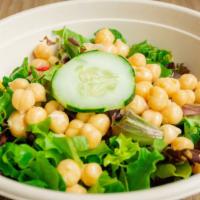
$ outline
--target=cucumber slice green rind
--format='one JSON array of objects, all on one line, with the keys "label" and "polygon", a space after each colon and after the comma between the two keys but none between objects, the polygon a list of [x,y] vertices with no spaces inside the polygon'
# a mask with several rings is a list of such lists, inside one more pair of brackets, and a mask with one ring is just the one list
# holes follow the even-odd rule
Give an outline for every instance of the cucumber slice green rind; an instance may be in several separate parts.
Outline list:
[{"label": "cucumber slice green rind", "polygon": [[71,60],[66,64],[61,67],[56,73],[53,78],[52,82],[52,86],[53,94],[54,98],[66,108],[72,111],[79,112],[104,112],[109,110],[122,108],[126,105],[133,99],[135,87],[135,82],[134,80],[135,74],[133,69],[129,63],[125,58],[108,53],[97,51],[91,51],[79,55]]}]

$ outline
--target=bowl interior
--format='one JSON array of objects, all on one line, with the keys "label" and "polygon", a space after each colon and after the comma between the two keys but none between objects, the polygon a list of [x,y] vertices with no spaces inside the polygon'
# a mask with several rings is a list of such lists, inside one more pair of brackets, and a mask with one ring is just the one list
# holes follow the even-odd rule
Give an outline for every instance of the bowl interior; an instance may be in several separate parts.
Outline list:
[{"label": "bowl interior", "polygon": [[[0,22],[0,64],[1,68],[0,75],[1,77],[9,72],[18,65],[20,65],[24,57],[30,56],[35,45],[46,35],[52,36],[51,31],[65,26],[84,35],[91,37],[94,32],[100,28],[105,27],[110,27],[115,28],[121,31],[130,45],[142,41],[147,40],[156,46],[172,51],[175,62],[185,63],[196,76],[200,77],[200,53],[200,14],[190,10],[172,6],[158,2],[143,1],[137,0],[89,0],[85,1],[81,1],[65,2],[34,9],[4,20]],[[162,190],[163,194],[159,194],[158,190],[146,191],[138,193],[131,193],[131,196],[126,196],[126,199],[155,199],[174,199],[185,195],[192,191],[187,184],[181,184],[182,189],[188,189],[184,192],[175,187],[169,195],[167,187]],[[28,187],[34,194],[32,198],[28,193],[28,189],[21,196],[32,199],[56,199],[64,199],[64,195],[56,195],[53,191],[49,196],[46,191],[41,198],[42,191],[36,193]],[[5,191],[8,184],[7,180],[0,177],[0,190]],[[98,196],[96,199],[111,199],[112,195],[105,197]],[[13,195],[19,195],[16,188],[12,188]],[[200,185],[200,180],[193,179],[193,185],[199,183]],[[72,195],[68,199],[78,199]],[[20,186],[20,191],[23,190],[24,186]],[[80,197],[79,199],[85,199],[84,197]],[[114,198],[118,199],[117,194]],[[2,186],[4,182],[4,187]]]}]

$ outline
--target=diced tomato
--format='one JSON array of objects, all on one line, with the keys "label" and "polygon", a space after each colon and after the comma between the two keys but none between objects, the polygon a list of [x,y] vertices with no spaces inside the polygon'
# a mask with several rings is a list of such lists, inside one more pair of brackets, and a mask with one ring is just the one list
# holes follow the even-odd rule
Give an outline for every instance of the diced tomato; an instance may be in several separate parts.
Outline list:
[{"label": "diced tomato", "polygon": [[37,67],[36,70],[39,71],[47,71],[49,68],[49,66],[39,66],[41,67]]}]

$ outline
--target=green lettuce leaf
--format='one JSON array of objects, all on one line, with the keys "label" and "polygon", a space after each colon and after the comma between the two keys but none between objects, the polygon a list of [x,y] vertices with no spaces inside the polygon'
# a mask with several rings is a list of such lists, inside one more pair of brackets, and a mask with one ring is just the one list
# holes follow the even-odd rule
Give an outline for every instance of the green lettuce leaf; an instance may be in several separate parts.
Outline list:
[{"label": "green lettuce leaf", "polygon": [[104,140],[94,149],[90,149],[83,151],[78,151],[78,155],[82,158],[86,160],[88,160],[92,159],[94,162],[94,160],[100,162],[102,162],[102,158],[106,155],[111,152],[111,150],[105,142]]},{"label": "green lettuce leaf", "polygon": [[72,58],[80,54],[81,53],[81,49],[83,46],[83,44],[89,42],[89,39],[88,39],[81,35],[72,31],[65,27],[64,28],[60,30],[56,30],[52,32],[59,37],[59,42],[58,40],[59,47],[58,51],[59,53],[58,57],[62,58],[62,55],[65,54],[71,59]]},{"label": "green lettuce leaf", "polygon": [[52,119],[48,118],[43,121],[37,124],[32,124],[27,127],[27,131],[32,133],[38,136],[38,135],[40,136],[44,136],[45,138],[45,135],[49,133],[49,129],[51,121],[51,120]]},{"label": "green lettuce leaf", "polygon": [[14,109],[12,105],[12,91],[8,89],[7,90],[3,92],[3,93],[0,97],[0,127],[2,127],[5,120],[9,118],[10,114],[12,113]]},{"label": "green lettuce leaf", "polygon": [[150,152],[150,151],[145,148],[141,148],[139,152],[139,156],[137,160],[132,162],[128,164],[127,171],[127,178],[128,182],[129,190],[136,190],[148,188],[150,187],[150,178],[152,174],[156,171],[156,165],[159,161],[163,160],[163,156],[157,151]]},{"label": "green lettuce leaf", "polygon": [[186,179],[186,178],[190,177],[190,176],[192,172],[191,165],[187,162],[185,163],[183,163],[175,165],[169,163],[167,164],[161,164],[157,166],[157,169],[155,174],[153,175],[160,178],[163,179],[170,177],[178,177]]},{"label": "green lettuce leaf", "polygon": [[194,144],[198,143],[200,140],[200,115],[196,115],[198,116],[193,116],[185,117],[182,121],[182,123],[184,127],[184,136],[192,140]]},{"label": "green lettuce leaf", "polygon": [[[25,169],[21,171],[21,173],[19,177],[19,180],[22,182],[26,181],[37,180],[41,181],[47,185],[49,189],[65,191],[66,187],[61,177],[57,171],[49,162],[45,157],[43,153],[44,152],[38,152],[34,161],[32,161],[28,168]],[[31,182],[32,184],[34,183],[32,182]]]},{"label": "green lettuce leaf", "polygon": [[23,78],[27,79],[29,75],[29,71],[28,58],[26,58],[28,57],[24,58],[23,63],[21,64],[22,65],[14,69],[12,73],[11,73],[9,77],[5,76],[3,78],[3,83],[1,83],[5,86],[3,87],[8,87],[9,82],[10,82],[18,78]]},{"label": "green lettuce leaf", "polygon": [[19,144],[9,143],[4,144],[0,149],[0,170],[3,175],[13,178],[21,182],[37,186],[51,189],[64,191],[66,187],[61,177],[55,168],[48,160],[45,156],[45,152],[37,151],[30,146],[26,144]]},{"label": "green lettuce leaf", "polygon": [[[121,134],[121,135],[116,138],[115,141],[117,142],[118,146],[114,149],[113,153],[108,154],[104,159],[104,166],[112,165],[116,166],[116,169],[125,161],[129,159],[136,154],[139,150],[140,149],[138,143],[133,142],[131,138],[128,138]],[[112,143],[114,142],[113,140]]]},{"label": "green lettuce leaf", "polygon": [[109,30],[111,31],[115,38],[115,42],[118,38],[119,39],[123,42],[126,43],[126,39],[124,37],[121,32],[120,32],[116,29],[110,28]]},{"label": "green lettuce leaf", "polygon": [[110,177],[106,171],[104,171],[100,177],[97,183],[89,189],[89,192],[92,193],[107,193],[124,192],[125,190],[123,184],[118,180],[116,179],[118,178],[114,178]]},{"label": "green lettuce leaf", "polygon": [[146,41],[136,44],[134,44],[130,49],[129,56],[133,55],[135,53],[141,53],[145,55],[147,59],[147,63],[156,63],[160,64],[161,68],[161,77],[166,77],[171,76],[173,72],[172,69],[168,69],[167,66],[168,64],[172,62],[172,56],[171,52],[170,52],[166,50],[158,49],[158,48],[153,46]]},{"label": "green lettuce leaf", "polygon": [[155,139],[152,146],[154,147],[152,148],[156,151],[162,152],[167,145],[164,141],[163,139]]}]

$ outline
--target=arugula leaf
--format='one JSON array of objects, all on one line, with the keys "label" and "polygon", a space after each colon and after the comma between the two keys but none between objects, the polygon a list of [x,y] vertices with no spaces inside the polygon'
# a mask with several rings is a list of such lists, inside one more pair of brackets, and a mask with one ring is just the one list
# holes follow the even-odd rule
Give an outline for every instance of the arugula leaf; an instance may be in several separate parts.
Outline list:
[{"label": "arugula leaf", "polygon": [[24,78],[26,79],[29,75],[29,71],[28,58],[26,58],[28,57],[24,58],[22,65],[14,69],[12,73],[11,73],[9,77],[5,76],[3,78],[3,82],[2,84],[6,87],[8,87],[9,83],[10,82],[18,78]]},{"label": "arugula leaf", "polygon": [[145,55],[147,59],[147,63],[156,63],[160,64],[161,68],[161,77],[167,77],[172,75],[173,71],[172,69],[167,68],[167,65],[171,63],[172,61],[172,56],[171,52],[170,52],[166,50],[159,49],[150,44],[146,41],[143,41],[143,42],[136,44],[135,44],[130,48],[129,57],[133,55],[135,53],[141,53]]},{"label": "arugula leaf", "polygon": [[185,117],[182,121],[182,123],[184,127],[184,136],[192,140],[194,144],[198,143],[200,140],[200,115],[196,115],[198,116],[191,116]]},{"label": "arugula leaf", "polygon": [[121,134],[121,135],[116,138],[116,142],[118,143],[118,147],[114,149],[114,151],[112,154],[108,154],[104,159],[104,166],[107,166],[111,164],[116,166],[116,170],[124,161],[129,159],[136,154],[136,152],[140,150],[138,143],[133,142],[131,138],[128,138]]},{"label": "arugula leaf", "polygon": [[93,193],[107,193],[124,192],[125,190],[123,184],[116,178],[111,178],[105,170],[99,178],[98,182],[88,190],[90,191],[88,192]]},{"label": "arugula leaf", "polygon": [[161,164],[157,166],[157,169],[154,175],[155,176],[160,178],[163,179],[170,177],[180,177],[185,179],[189,177],[190,177],[190,176],[192,172],[192,170],[190,165],[187,161],[186,163],[183,163],[175,165],[169,163],[167,164]]},{"label": "arugula leaf", "polygon": [[129,188],[129,190],[136,190],[148,188],[150,187],[150,178],[152,174],[156,171],[156,163],[159,161],[163,160],[163,156],[157,151],[150,152],[150,151],[145,148],[141,148],[139,152],[139,156],[137,160],[132,162],[128,164],[127,171],[127,177]]},{"label": "arugula leaf", "polygon": [[123,42],[126,43],[126,40],[122,34],[116,29],[110,28],[109,30],[111,31],[115,38],[115,42],[118,38],[119,39]]},{"label": "arugula leaf", "polygon": [[86,38],[81,35],[70,30],[68,28],[64,27],[64,28],[60,30],[56,30],[52,32],[59,37],[59,42],[58,40],[59,48],[59,57],[62,58],[62,54],[65,54],[65,52],[70,59],[80,54],[81,53],[81,49],[83,46],[83,44],[89,42],[89,39]]}]

